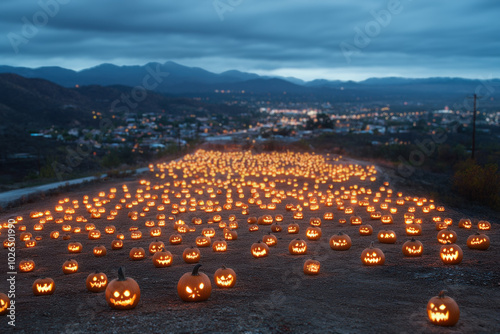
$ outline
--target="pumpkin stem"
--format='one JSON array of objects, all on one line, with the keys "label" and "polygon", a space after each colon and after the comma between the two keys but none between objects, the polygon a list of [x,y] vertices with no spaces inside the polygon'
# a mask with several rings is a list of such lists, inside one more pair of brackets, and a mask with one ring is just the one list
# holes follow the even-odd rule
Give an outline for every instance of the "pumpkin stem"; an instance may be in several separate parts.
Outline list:
[{"label": "pumpkin stem", "polygon": [[198,276],[199,274],[198,272],[200,267],[202,266],[201,264],[197,264],[193,269],[192,274],[194,276]]},{"label": "pumpkin stem", "polygon": [[442,292],[441,290],[438,296],[440,298],[444,298],[445,297],[445,293],[447,293],[447,291],[446,290],[442,290]]},{"label": "pumpkin stem", "polygon": [[412,237],[411,240],[413,242],[417,241]]},{"label": "pumpkin stem", "polygon": [[374,248],[374,242],[372,241],[370,245],[370,248]]},{"label": "pumpkin stem", "polygon": [[224,265],[221,266],[222,269],[226,269],[226,266]]},{"label": "pumpkin stem", "polygon": [[118,272],[118,281],[122,281],[126,280],[126,278],[124,274],[123,269],[122,267],[119,267]]}]

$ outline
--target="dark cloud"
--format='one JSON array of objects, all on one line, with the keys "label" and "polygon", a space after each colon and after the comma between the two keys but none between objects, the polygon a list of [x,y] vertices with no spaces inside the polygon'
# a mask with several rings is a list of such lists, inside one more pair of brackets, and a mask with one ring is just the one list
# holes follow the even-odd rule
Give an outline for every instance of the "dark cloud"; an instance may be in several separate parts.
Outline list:
[{"label": "dark cloud", "polygon": [[[362,79],[368,76],[398,75],[412,77],[432,76],[499,77],[498,59],[500,51],[500,41],[497,37],[500,26],[500,1],[461,1],[400,0],[396,13],[379,17],[379,24],[373,13],[387,14],[393,0],[352,1],[310,0],[185,0],[181,1],[161,0],[138,1],[134,0],[41,0],[37,2],[26,0],[3,0],[0,4],[0,29],[4,33],[0,43],[0,56],[4,64],[20,66],[39,66],[56,65],[79,69],[107,62],[122,64],[143,64],[148,62],[173,60],[185,65],[202,67],[218,72],[234,68],[254,72],[297,75],[310,80],[318,75],[331,79]],[[49,4],[50,14],[34,34],[27,36],[23,31],[24,21],[44,20],[42,4]],[[227,11],[220,13],[213,4],[225,4]]]}]

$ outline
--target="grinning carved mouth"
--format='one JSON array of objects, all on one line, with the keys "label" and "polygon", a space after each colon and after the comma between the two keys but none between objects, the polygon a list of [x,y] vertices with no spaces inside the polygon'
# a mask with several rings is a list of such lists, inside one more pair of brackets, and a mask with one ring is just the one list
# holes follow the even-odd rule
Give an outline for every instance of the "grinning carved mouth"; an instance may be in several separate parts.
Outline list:
[{"label": "grinning carved mouth", "polygon": [[116,306],[124,306],[133,305],[134,301],[135,302],[136,297],[135,293],[132,297],[124,300],[117,300],[113,298],[110,298],[111,303],[115,305]]},{"label": "grinning carved mouth", "polygon": [[436,322],[447,321],[449,318],[449,312],[447,311],[446,313],[438,312],[434,312],[430,310],[428,311],[429,319],[430,317],[431,321]]},{"label": "grinning carved mouth", "polygon": [[372,263],[378,263],[380,260],[380,258],[366,257],[365,258],[365,262]]},{"label": "grinning carved mouth", "polygon": [[450,261],[458,259],[459,253],[457,250],[456,252],[452,253],[445,254],[441,253],[441,256],[442,260],[446,261]]},{"label": "grinning carved mouth", "polygon": [[106,282],[90,282],[90,286],[94,288],[95,287],[99,288],[104,286],[108,283]]},{"label": "grinning carved mouth", "polygon": [[52,283],[44,283],[43,285],[39,284],[36,285],[37,291],[40,292],[49,292],[52,288]]}]

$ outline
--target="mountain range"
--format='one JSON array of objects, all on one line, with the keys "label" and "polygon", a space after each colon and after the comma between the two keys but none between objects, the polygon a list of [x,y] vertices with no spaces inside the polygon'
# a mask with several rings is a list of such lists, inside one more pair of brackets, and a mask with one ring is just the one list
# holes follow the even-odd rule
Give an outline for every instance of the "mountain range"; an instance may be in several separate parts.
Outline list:
[{"label": "mountain range", "polygon": [[188,67],[169,61],[164,63],[150,63],[139,66],[119,66],[111,64],[103,64],[78,71],[57,67],[28,68],[24,67],[0,66],[0,73],[12,73],[28,78],[38,78],[45,79],[65,87],[79,87],[91,85],[109,86],[118,85],[134,87],[142,87],[156,77],[159,81],[154,86],[154,90],[161,93],[180,95],[187,95],[212,94],[217,91],[252,94],[295,94],[304,95],[329,96],[343,100],[355,97],[362,100],[377,98],[402,99],[423,98],[434,99],[440,97],[454,99],[473,94],[477,89],[483,96],[487,91],[490,96],[500,95],[500,79],[479,80],[473,79],[438,77],[418,79],[394,77],[372,78],[360,82],[319,79],[307,82],[296,78],[260,76],[256,74],[232,70],[217,74],[198,67]]}]

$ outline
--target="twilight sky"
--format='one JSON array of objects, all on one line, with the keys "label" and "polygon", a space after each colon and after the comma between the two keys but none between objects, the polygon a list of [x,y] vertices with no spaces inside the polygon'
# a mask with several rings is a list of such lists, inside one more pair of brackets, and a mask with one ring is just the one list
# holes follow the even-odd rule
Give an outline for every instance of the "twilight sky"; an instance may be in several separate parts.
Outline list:
[{"label": "twilight sky", "polygon": [[217,73],[232,69],[271,75],[293,76],[307,80],[318,78],[348,80],[362,80],[369,77],[398,76],[411,77],[447,76],[473,78],[500,78],[500,1],[492,0],[227,0],[0,0],[0,64],[26,67],[59,66],[78,70],[106,62],[121,65],[141,65],[152,61],[163,62],[170,60],[184,65],[201,67]]}]

